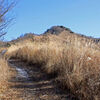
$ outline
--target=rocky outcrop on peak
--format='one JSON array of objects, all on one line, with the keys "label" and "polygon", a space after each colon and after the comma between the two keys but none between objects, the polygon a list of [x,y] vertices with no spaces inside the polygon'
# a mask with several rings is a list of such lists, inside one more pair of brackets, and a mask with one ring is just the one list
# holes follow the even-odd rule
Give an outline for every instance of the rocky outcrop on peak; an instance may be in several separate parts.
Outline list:
[{"label": "rocky outcrop on peak", "polygon": [[73,33],[70,29],[63,26],[54,26],[52,27],[45,32],[44,34],[53,34],[57,35],[64,31],[70,31],[68,32]]}]

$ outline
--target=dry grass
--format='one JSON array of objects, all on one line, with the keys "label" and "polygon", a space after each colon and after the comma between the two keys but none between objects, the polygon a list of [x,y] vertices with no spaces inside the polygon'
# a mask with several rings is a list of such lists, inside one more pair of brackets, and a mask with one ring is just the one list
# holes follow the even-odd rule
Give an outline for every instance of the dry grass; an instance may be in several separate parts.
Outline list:
[{"label": "dry grass", "polygon": [[0,58],[0,97],[1,99],[3,95],[4,97],[3,93],[8,89],[8,80],[10,76],[9,72],[9,68],[6,61],[2,58]]},{"label": "dry grass", "polygon": [[[57,75],[56,81],[60,83],[62,88],[67,88],[81,100],[100,100],[100,54],[99,47],[98,47],[94,44],[92,45],[92,42],[89,43],[84,40],[83,43],[84,41],[83,45],[79,38],[74,38],[73,40],[69,39],[69,41],[63,39],[63,41],[60,37],[54,36],[53,35],[48,37],[50,39],[44,40],[44,37],[46,36],[41,37],[37,36],[36,37],[34,40],[34,42],[30,41],[26,41],[19,43],[15,44],[17,45],[12,45],[9,49],[8,47],[8,51],[5,55],[6,58],[10,58],[12,57],[19,58],[32,64],[36,64],[43,69],[46,73],[51,74],[52,72],[52,74],[56,73]],[[92,46],[94,45],[95,45],[94,49]],[[86,42],[86,46],[85,43],[85,41]]]}]

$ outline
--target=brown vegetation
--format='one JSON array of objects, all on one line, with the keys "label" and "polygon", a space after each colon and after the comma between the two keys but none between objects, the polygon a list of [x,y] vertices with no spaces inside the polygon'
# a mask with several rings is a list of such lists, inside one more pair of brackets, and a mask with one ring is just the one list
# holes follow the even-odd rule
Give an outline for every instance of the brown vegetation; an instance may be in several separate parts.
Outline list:
[{"label": "brown vegetation", "polygon": [[81,100],[99,100],[100,98],[100,74],[100,48],[99,44],[97,44],[91,39],[84,37],[79,36],[75,34],[68,32],[69,30],[67,31],[63,31],[61,34],[57,35],[50,35],[52,34],[38,36],[34,36],[33,35],[32,40],[25,40],[12,45],[8,49],[7,53],[5,55],[6,58],[13,58],[11,57],[22,59],[20,60],[26,61],[31,64],[35,64],[39,66],[42,70],[48,74],[57,75],[57,76],[55,79],[55,81],[60,83],[61,87],[64,89],[68,89]]},{"label": "brown vegetation", "polygon": [[2,58],[0,58],[0,98],[2,98],[2,93],[4,93],[8,88],[8,81],[10,77],[9,70],[9,68],[6,61]]}]

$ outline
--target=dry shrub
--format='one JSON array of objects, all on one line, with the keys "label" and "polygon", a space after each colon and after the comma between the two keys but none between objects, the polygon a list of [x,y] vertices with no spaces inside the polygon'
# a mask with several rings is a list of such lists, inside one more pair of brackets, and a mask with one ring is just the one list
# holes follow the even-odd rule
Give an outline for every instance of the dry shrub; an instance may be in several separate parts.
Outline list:
[{"label": "dry shrub", "polygon": [[[19,58],[22,60],[24,60],[30,63],[40,65],[41,67],[46,73],[51,74],[57,73],[58,77],[57,75],[56,81],[58,82],[58,80],[61,84],[63,88],[67,88],[66,87],[81,100],[99,100],[100,98],[100,76],[100,51],[93,48],[91,48],[87,46],[81,46],[80,42],[77,40],[74,41],[78,41],[70,45],[65,42],[63,42],[55,41],[51,40],[53,41],[43,42],[38,42],[40,41],[35,42],[35,41],[31,43],[32,42],[28,42],[26,45],[25,43],[23,44],[19,43],[19,45],[15,45],[15,47],[13,47],[13,46],[9,48],[7,54],[6,52],[6,57],[8,54],[10,58],[11,57]],[[14,48],[12,53],[11,50],[12,48]]]},{"label": "dry shrub", "polygon": [[[9,68],[6,61],[2,58],[0,58],[0,94],[1,94],[7,90],[8,86],[8,80],[10,76],[9,72]],[[0,95],[0,99],[1,97],[3,95]]]},{"label": "dry shrub", "polygon": [[100,74],[100,53],[99,51],[95,51],[91,49],[85,48],[84,49],[80,50],[82,49],[78,49],[68,50],[67,52],[65,51],[63,55],[64,55],[63,57],[63,61],[61,62],[59,66],[61,67],[62,65],[62,70],[60,71],[60,75],[57,80],[60,82],[63,88],[67,88],[66,87],[71,90],[71,92],[75,94],[79,98],[81,99],[79,100],[98,100],[100,99],[99,95],[100,89],[99,91],[100,83],[100,78],[99,80]]}]

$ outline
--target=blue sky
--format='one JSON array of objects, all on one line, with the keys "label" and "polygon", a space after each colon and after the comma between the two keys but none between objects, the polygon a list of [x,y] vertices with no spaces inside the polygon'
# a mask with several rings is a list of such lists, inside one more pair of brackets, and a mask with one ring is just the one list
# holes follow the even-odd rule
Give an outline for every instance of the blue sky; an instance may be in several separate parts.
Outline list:
[{"label": "blue sky", "polygon": [[5,40],[9,40],[14,39],[23,34],[31,32],[32,33],[40,34],[47,30],[49,28],[56,25],[62,25],[68,28],[77,33],[80,33],[85,35],[99,38],[100,36],[100,0],[20,0],[19,2],[9,15],[14,16],[15,18],[12,23],[7,30],[7,35],[5,36]]}]

